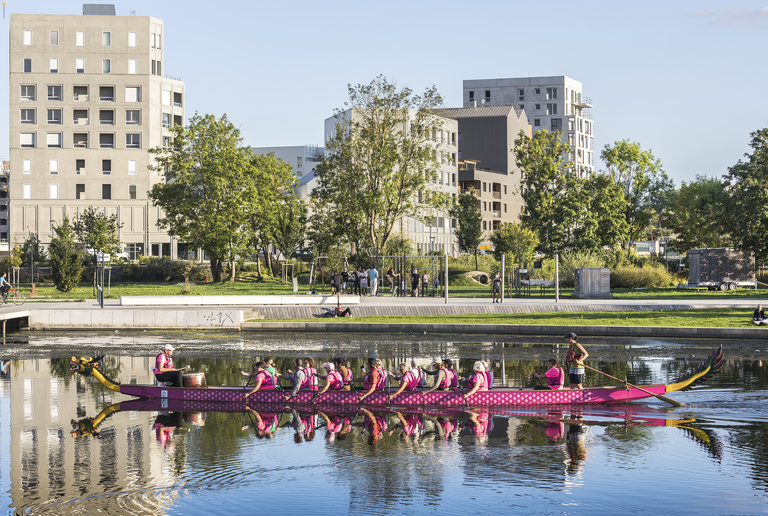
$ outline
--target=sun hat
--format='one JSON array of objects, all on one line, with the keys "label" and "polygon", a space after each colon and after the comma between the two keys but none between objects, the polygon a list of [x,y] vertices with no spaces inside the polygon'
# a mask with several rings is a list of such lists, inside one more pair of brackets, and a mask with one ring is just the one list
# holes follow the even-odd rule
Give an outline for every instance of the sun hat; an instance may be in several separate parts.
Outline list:
[{"label": "sun hat", "polygon": [[170,344],[165,344],[163,348],[163,351],[169,351],[167,350],[173,351],[176,349]]},{"label": "sun hat", "polygon": [[571,332],[566,333],[564,337],[566,339],[575,339],[577,338],[577,334],[571,331]]}]

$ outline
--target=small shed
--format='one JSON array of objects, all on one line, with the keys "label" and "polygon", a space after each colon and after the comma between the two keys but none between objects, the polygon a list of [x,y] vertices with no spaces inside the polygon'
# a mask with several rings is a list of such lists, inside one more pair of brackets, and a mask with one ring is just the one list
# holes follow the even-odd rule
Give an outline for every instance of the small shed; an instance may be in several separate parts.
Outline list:
[{"label": "small shed", "polygon": [[580,268],[575,270],[574,275],[574,298],[612,298],[610,291],[610,268]]}]

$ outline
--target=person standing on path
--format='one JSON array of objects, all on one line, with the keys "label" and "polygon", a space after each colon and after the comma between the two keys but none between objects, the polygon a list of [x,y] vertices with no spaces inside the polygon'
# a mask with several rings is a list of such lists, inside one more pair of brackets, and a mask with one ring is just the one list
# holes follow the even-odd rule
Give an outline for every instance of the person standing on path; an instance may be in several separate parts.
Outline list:
[{"label": "person standing on path", "polygon": [[373,266],[369,271],[368,275],[369,275],[370,284],[371,288],[371,296],[378,296],[378,270]]},{"label": "person standing on path", "polygon": [[583,362],[589,355],[582,345],[578,343],[578,336],[573,332],[569,332],[564,336],[569,346],[565,359],[568,366],[569,374],[569,389],[582,389],[585,370]]},{"label": "person standing on path", "polygon": [[414,268],[411,275],[411,297],[418,297],[418,293],[420,280],[420,277],[416,268]]},{"label": "person standing on path", "polygon": [[493,303],[501,302],[500,298],[501,290],[501,280],[500,273],[497,271],[492,281],[492,289]]}]

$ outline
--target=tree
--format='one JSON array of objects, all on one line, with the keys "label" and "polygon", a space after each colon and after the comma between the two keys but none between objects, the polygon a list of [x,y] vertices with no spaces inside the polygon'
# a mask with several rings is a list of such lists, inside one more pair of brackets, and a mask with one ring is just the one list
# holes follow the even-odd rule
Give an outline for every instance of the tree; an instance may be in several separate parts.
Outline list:
[{"label": "tree", "polygon": [[451,217],[457,219],[457,228],[453,231],[457,238],[459,249],[469,252],[473,252],[475,257],[476,271],[478,267],[478,247],[482,238],[482,216],[478,208],[478,201],[473,188],[468,191],[458,196],[457,203],[450,208],[449,213]]},{"label": "tree", "polygon": [[252,239],[250,222],[258,211],[259,195],[258,187],[262,173],[249,148],[243,146],[239,130],[224,116],[218,119],[212,115],[201,116],[196,114],[186,128],[177,125],[171,129],[174,139],[171,148],[158,147],[150,150],[158,164],[153,169],[164,173],[165,182],[153,185],[148,197],[164,211],[158,224],[181,241],[202,249],[209,255],[213,281],[222,281],[223,262],[228,262],[231,270],[229,282],[235,281],[236,256],[247,254]]},{"label": "tree", "polygon": [[638,143],[623,140],[615,142],[613,146],[606,145],[601,153],[601,157],[613,179],[622,189],[626,203],[625,218],[628,225],[628,237],[625,242],[628,252],[633,244],[643,232],[650,221],[657,201],[661,196],[661,192],[671,189],[673,185],[663,170],[660,160],[654,157],[651,151],[643,151]]},{"label": "tree", "polygon": [[754,252],[756,260],[761,261],[768,258],[768,240],[765,235],[768,224],[768,128],[752,132],[750,144],[752,151],[744,154],[745,160],[740,160],[730,168],[724,178],[724,184],[729,194],[729,204],[727,224],[736,247]]},{"label": "tree", "polygon": [[624,216],[626,209],[626,203],[622,191],[608,174],[596,174],[591,177],[580,181],[581,204],[588,208],[582,212],[585,218],[577,232],[573,249],[618,248],[628,237],[628,225]]},{"label": "tree", "polygon": [[74,231],[69,221],[69,217],[65,215],[61,223],[54,226],[54,235],[49,246],[50,260],[52,271],[53,282],[58,291],[65,292],[70,292],[73,288],[77,286],[82,274],[83,268],[81,257],[76,244]]},{"label": "tree", "polygon": [[311,193],[314,233],[329,232],[332,238],[342,239],[352,232],[362,235],[361,245],[384,249],[393,231],[396,222],[405,217],[418,217],[426,211],[444,206],[445,200],[442,195],[426,188],[435,179],[442,160],[433,143],[433,134],[441,128],[440,118],[431,111],[443,102],[435,87],[426,89],[422,95],[416,95],[407,87],[399,88],[381,75],[368,84],[348,87],[349,99],[346,110],[336,110],[335,114],[337,121],[335,133],[326,143],[326,154],[316,171],[318,185]]},{"label": "tree", "polygon": [[574,198],[571,186],[577,180],[568,172],[564,157],[570,150],[569,144],[561,141],[561,132],[557,131],[551,133],[545,130],[534,132],[530,139],[522,130],[515,142],[514,152],[517,165],[521,172],[521,195],[525,204],[520,218],[523,225],[536,234],[538,241],[538,251],[550,256],[570,246],[571,234],[576,221],[574,212],[582,208]]},{"label": "tree", "polygon": [[538,242],[535,232],[519,223],[505,223],[500,226],[499,230],[493,233],[490,238],[491,241],[494,246],[494,258],[500,261],[503,254],[508,265],[515,264],[523,265],[532,261]]},{"label": "tree", "polygon": [[21,265],[28,265],[33,261],[39,263],[47,260],[47,254],[45,248],[41,246],[37,234],[30,234],[21,246]]},{"label": "tree", "polygon": [[122,224],[118,224],[116,215],[107,215],[102,211],[96,211],[93,206],[90,206],[76,217],[73,226],[74,232],[79,242],[83,244],[88,248],[94,250],[94,260],[96,260],[99,254],[112,252],[118,247],[119,243],[118,231],[122,226]]},{"label": "tree", "polygon": [[278,216],[272,232],[273,241],[276,249],[281,252],[286,259],[294,252],[303,247],[306,238],[307,208],[304,201],[294,196],[289,196],[278,203]]},{"label": "tree", "polygon": [[728,240],[726,221],[730,216],[727,209],[728,199],[728,193],[719,179],[702,176],[697,176],[695,180],[689,183],[683,182],[671,199],[668,207],[663,213],[665,223],[676,236],[670,240],[670,246],[680,252],[684,252],[690,249],[704,247],[721,247],[727,244]]}]

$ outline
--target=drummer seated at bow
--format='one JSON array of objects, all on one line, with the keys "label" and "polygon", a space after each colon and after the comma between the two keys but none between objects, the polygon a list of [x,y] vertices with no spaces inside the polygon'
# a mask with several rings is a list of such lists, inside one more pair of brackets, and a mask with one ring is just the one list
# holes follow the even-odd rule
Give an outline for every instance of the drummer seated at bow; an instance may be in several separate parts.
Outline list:
[{"label": "drummer seated at bow", "polygon": [[380,359],[370,358],[368,360],[369,370],[366,374],[363,381],[366,392],[359,396],[359,401],[363,401],[367,397],[375,391],[380,391],[384,390],[386,384],[387,374],[384,370],[382,361]]},{"label": "drummer seated at bow", "polygon": [[178,369],[174,368],[173,360],[172,356],[175,348],[170,343],[163,346],[163,350],[156,358],[156,362],[153,371],[158,382],[163,382],[172,387],[183,387],[183,376],[182,371],[185,369]]},{"label": "drummer seated at bow", "polygon": [[345,390],[345,384],[341,373],[337,371],[333,363],[328,362],[323,364],[326,371],[326,378],[325,376],[326,383],[322,390],[321,390],[316,394],[318,395],[322,394],[329,390],[338,391]]},{"label": "drummer seated at bow", "polygon": [[275,390],[277,382],[275,377],[268,371],[264,362],[258,361],[255,366],[256,376],[255,374],[254,386],[251,391],[247,392],[245,395],[246,398],[255,392],[261,390]]},{"label": "drummer seated at bow", "polygon": [[399,389],[394,393],[389,395],[388,398],[391,399],[405,391],[415,391],[418,384],[418,379],[414,373],[406,363],[400,363],[399,368],[401,373],[401,377]]}]

